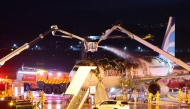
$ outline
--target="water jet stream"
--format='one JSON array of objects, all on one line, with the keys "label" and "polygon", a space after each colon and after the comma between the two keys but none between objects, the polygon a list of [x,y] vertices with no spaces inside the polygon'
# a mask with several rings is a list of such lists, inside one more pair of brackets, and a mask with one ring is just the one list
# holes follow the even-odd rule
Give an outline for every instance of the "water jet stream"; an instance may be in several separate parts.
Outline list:
[{"label": "water jet stream", "polygon": [[124,59],[129,57],[129,54],[128,54],[123,50],[113,47],[109,46],[97,46],[100,48],[104,49],[113,53],[120,57],[124,58]]}]

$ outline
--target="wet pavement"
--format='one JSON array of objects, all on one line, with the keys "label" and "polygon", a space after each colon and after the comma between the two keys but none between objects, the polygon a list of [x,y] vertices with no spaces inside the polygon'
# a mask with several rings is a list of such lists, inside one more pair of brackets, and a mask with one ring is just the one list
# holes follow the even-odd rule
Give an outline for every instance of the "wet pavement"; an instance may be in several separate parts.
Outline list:
[{"label": "wet pavement", "polygon": [[130,104],[130,109],[178,109],[178,105],[174,104],[170,104],[166,105],[162,104],[157,105],[155,104],[141,103],[130,103],[129,106]]},{"label": "wet pavement", "polygon": [[[158,104],[160,105],[156,105],[155,103],[150,104],[141,102],[134,103],[132,102],[129,103],[130,107],[130,109],[190,109],[190,106],[186,104],[181,104],[181,106],[176,103],[161,101],[162,102]],[[66,109],[61,105],[63,104],[45,104],[45,107],[42,109]],[[92,106],[90,104],[86,104],[86,102],[81,109],[92,109]],[[34,108],[37,109],[39,108]]]},{"label": "wet pavement", "polygon": [[[171,101],[170,99],[164,98],[165,99],[161,99],[161,102],[160,100],[159,105],[156,105],[155,101],[152,101],[152,104],[147,105],[149,104],[148,103],[140,102],[135,103],[133,102],[129,102],[130,109],[190,109],[190,106],[186,104],[181,104],[180,106],[177,102],[177,100]],[[43,109],[65,109],[62,104],[64,101],[64,100],[63,96],[59,95],[55,95],[49,94],[50,95],[46,95],[46,100],[45,105]],[[81,109],[93,109],[91,105],[86,103],[85,103]],[[35,100],[36,100],[40,99],[38,97],[37,98],[38,94],[35,94]],[[37,109],[39,108],[35,108],[33,109]]]},{"label": "wet pavement", "polygon": [[[42,108],[45,109],[65,109],[63,105],[61,104],[44,104],[46,105]],[[89,104],[84,104],[82,108],[83,109],[92,109],[91,105]],[[34,107],[34,109],[38,109],[40,108]]]}]

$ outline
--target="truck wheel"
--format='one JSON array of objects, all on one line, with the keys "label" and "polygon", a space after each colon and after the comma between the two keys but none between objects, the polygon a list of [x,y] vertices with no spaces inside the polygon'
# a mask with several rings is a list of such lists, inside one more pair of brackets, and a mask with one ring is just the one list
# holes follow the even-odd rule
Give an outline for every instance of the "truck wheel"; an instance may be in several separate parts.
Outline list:
[{"label": "truck wheel", "polygon": [[44,92],[47,94],[51,94],[52,92],[52,90],[50,86],[45,86],[44,88]]},{"label": "truck wheel", "polygon": [[53,89],[53,93],[56,94],[60,94],[60,88],[58,86],[54,86]]}]

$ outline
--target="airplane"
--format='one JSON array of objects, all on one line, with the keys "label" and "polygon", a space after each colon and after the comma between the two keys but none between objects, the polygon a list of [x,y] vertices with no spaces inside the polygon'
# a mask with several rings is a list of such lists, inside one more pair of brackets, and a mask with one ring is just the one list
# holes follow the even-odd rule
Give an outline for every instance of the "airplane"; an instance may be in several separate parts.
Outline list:
[{"label": "airplane", "polygon": [[[186,75],[172,75],[173,69],[174,69],[173,65],[172,60],[167,59],[165,56],[161,55],[158,56],[150,57],[138,58],[131,56],[130,56],[125,59],[119,59],[111,60],[105,59],[107,58],[97,60],[93,59],[86,59],[78,61],[74,66],[69,75],[71,82],[79,66],[97,66],[97,70],[91,70],[83,85],[83,87],[96,86],[100,85],[97,83],[101,83],[104,85],[101,87],[105,89],[109,92],[107,93],[111,92],[111,88],[115,87],[116,88],[123,88],[122,86],[123,84],[125,88],[131,89],[136,88],[145,87],[147,91],[154,94],[158,91],[160,92],[161,97],[164,97],[169,95],[169,87],[167,86],[168,82],[169,81],[161,81],[162,79],[173,78],[178,78],[186,76],[189,76],[187,71]],[[162,46],[162,50],[169,53],[174,56],[175,56],[175,18],[170,16],[164,39]],[[105,91],[104,94],[106,94]],[[101,99],[101,97],[98,98]]]}]

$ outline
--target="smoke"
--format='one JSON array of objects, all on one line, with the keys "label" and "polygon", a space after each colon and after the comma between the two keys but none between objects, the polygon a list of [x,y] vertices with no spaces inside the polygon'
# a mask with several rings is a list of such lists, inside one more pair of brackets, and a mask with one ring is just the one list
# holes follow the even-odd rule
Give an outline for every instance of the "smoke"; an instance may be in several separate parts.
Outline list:
[{"label": "smoke", "polygon": [[102,48],[115,54],[120,57],[124,58],[124,59],[129,57],[130,55],[129,54],[124,51],[126,50],[122,50],[114,47],[108,46],[99,46],[97,47]]}]

